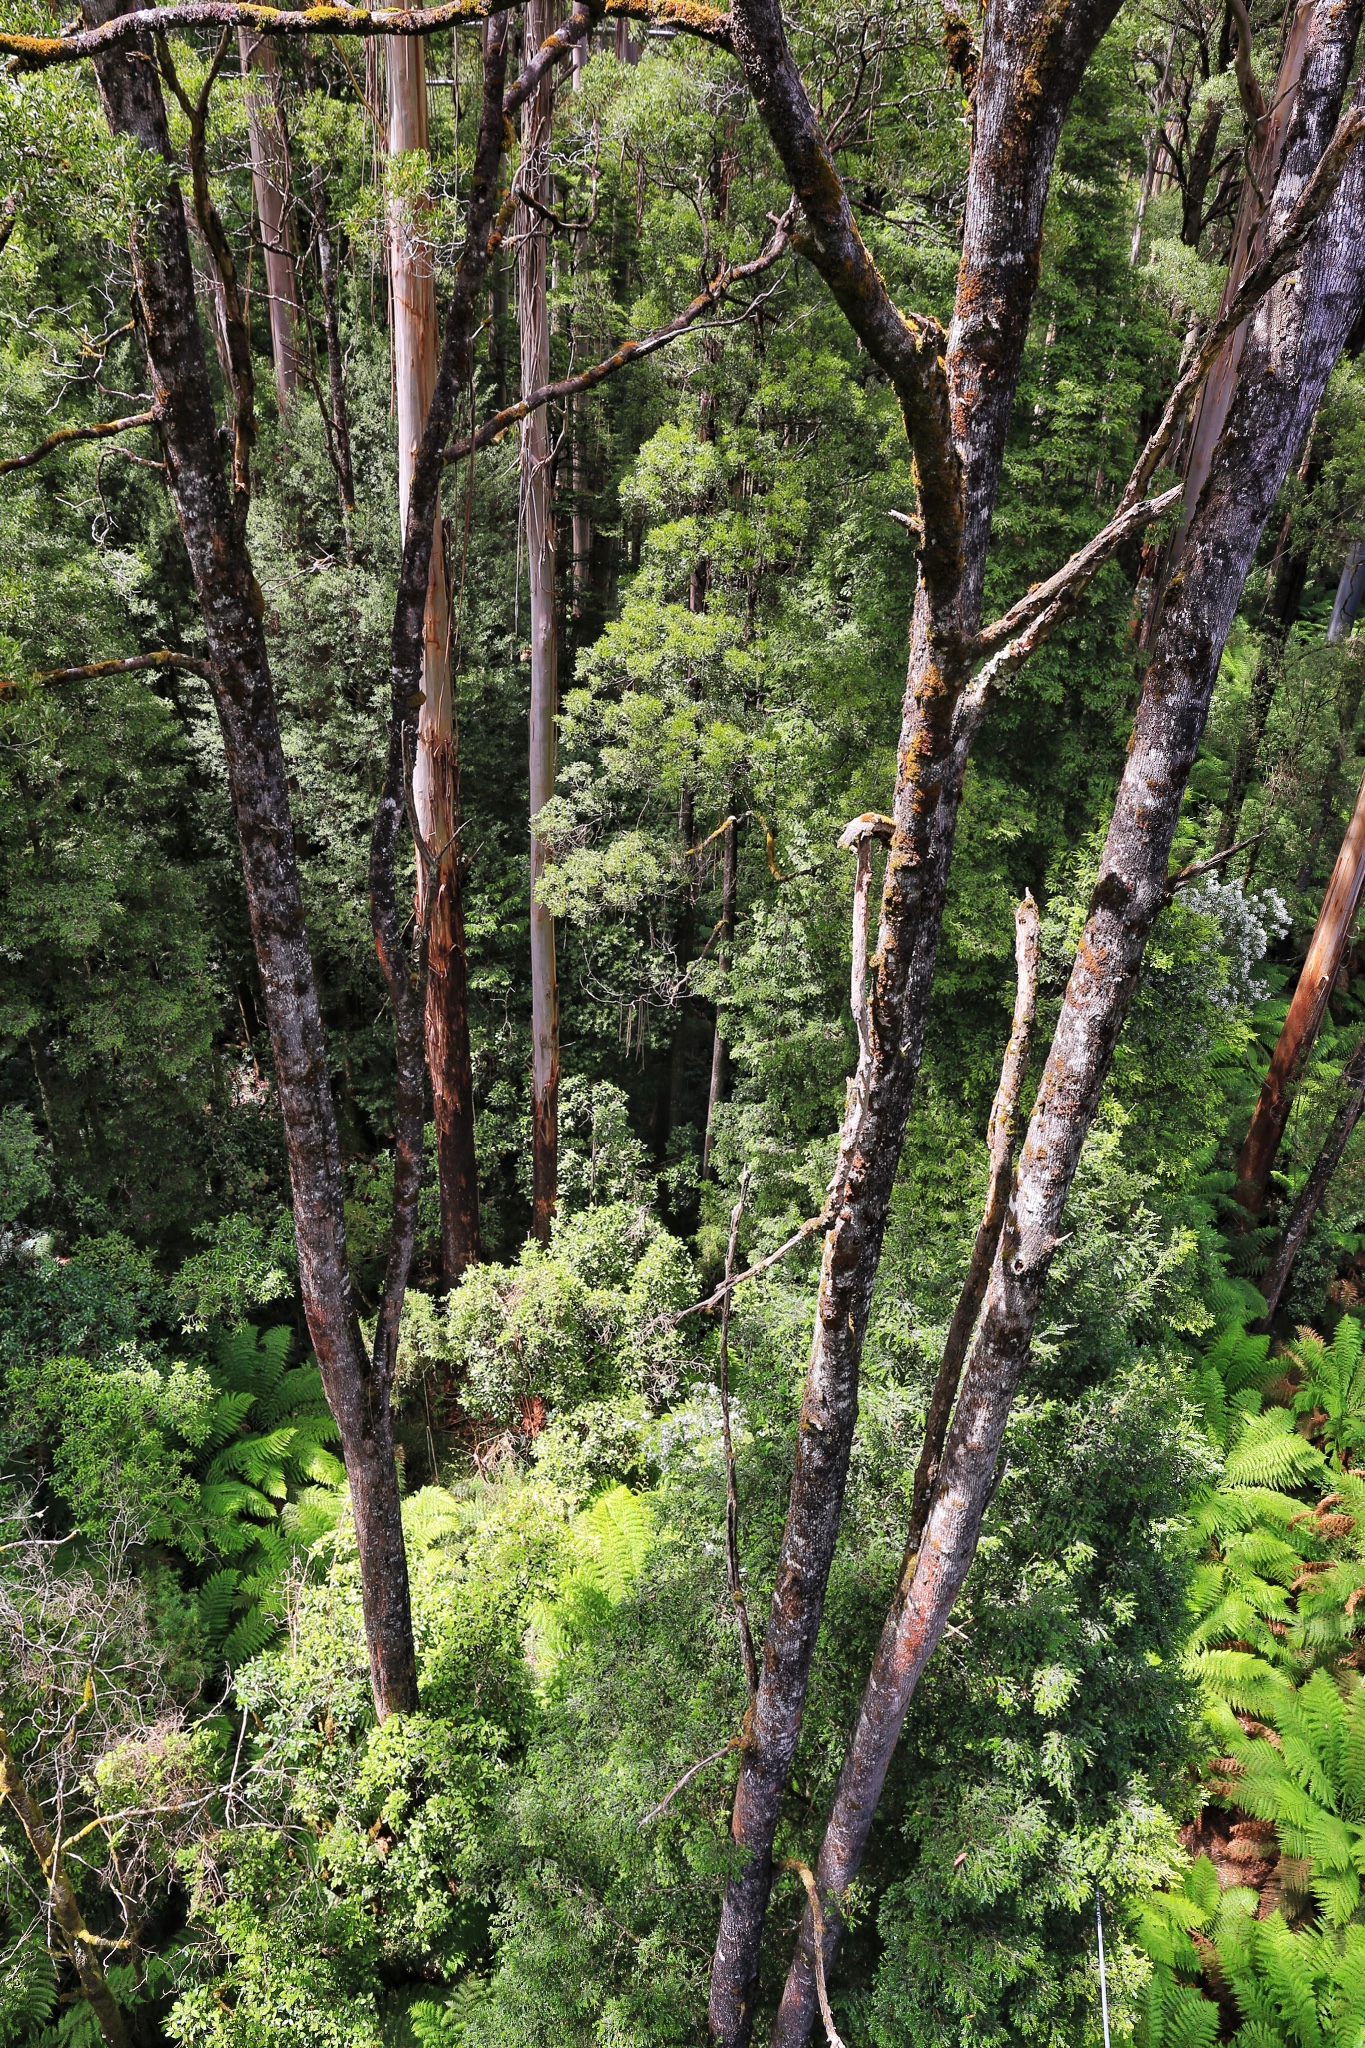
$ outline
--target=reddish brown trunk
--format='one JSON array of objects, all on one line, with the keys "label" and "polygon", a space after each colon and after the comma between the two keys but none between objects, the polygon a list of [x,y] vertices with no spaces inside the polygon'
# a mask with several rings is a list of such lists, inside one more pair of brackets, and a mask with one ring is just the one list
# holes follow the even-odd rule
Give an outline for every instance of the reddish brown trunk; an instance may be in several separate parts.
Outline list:
[{"label": "reddish brown trunk", "polygon": [[[460,841],[460,775],[451,655],[451,621],[438,498],[423,629],[423,695],[412,774],[413,805],[428,854],[418,859],[417,912],[427,925],[426,1054],[436,1128],[443,1278],[449,1287],[478,1255],[478,1203],[466,955],[462,901],[463,856]],[[439,340],[433,254],[421,217],[395,204],[388,222],[393,309],[393,353],[398,426],[400,519],[406,524],[413,466],[435,388]],[[388,146],[391,155],[429,152],[423,38],[392,39],[387,48]]]},{"label": "reddish brown trunk", "polygon": [[1236,1200],[1252,1219],[1260,1216],[1297,1085],[1324,1016],[1365,885],[1365,783],[1364,779],[1322,905],[1317,924],[1237,1164]]}]

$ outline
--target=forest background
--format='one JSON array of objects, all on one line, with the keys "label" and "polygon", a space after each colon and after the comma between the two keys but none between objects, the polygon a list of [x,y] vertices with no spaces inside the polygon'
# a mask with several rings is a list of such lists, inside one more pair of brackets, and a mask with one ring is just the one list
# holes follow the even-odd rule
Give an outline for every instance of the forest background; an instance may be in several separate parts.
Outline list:
[{"label": "forest background", "polygon": [[[903,400],[815,259],[728,33],[683,0],[593,17],[513,112],[506,164],[486,179],[488,78],[513,82],[557,23],[454,9],[420,41],[354,33],[342,17],[262,39],[241,9],[164,23],[138,54],[168,105],[213,417],[205,430],[266,648],[334,1107],[344,1269],[375,1364],[357,1411],[320,1336],[270,984],[243,889],[239,788],[199,560],[187,551],[180,431],[148,379],[149,273],[166,256],[167,183],[86,63],[27,67],[38,5],[6,7],[0,88],[0,2042],[50,2044],[688,2043],[772,2027],[887,1603],[900,1584],[929,1406],[998,1166],[1037,1094],[1092,895],[1170,578],[1174,505],[1132,527],[1003,690],[976,738],[964,785],[923,1047],[859,1368],[818,1639],[780,1776],[750,2011],[728,2020],[711,1953],[744,1851],[731,1839],[783,1536],[830,1191],[872,1031],[865,884],[884,885],[908,624],[933,512],[919,500]],[[912,1704],[859,1871],[822,1895],[842,1944],[816,2031],[879,2047],[1356,2042],[1365,2023],[1361,646],[1352,633],[1365,544],[1365,294],[1292,448],[1236,609],[1171,846],[1172,885],[1083,1143],[978,1545]],[[1061,127],[986,557],[982,618],[1004,614],[1110,521],[1179,375],[1239,283],[1240,223],[1300,7],[1124,7],[1085,65]],[[807,6],[790,25],[794,52],[868,247],[894,303],[948,325],[959,282],[981,55],[1011,27],[929,8]],[[391,1379],[412,1681],[385,1664],[367,1548]],[[446,380],[435,569],[412,552],[445,309],[467,291],[467,353]],[[1035,1023],[1002,1125],[991,1114],[1016,1007],[1016,906],[1037,902]],[[405,698],[397,648],[414,592],[426,696]],[[1243,1142],[1288,1063],[1253,1200]]]}]

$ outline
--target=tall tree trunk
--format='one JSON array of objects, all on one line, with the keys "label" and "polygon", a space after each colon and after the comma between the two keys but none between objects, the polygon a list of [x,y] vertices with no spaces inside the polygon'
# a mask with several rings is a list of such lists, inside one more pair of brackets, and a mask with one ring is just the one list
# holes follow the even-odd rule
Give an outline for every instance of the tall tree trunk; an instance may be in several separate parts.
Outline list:
[{"label": "tall tree trunk", "polygon": [[[348,564],[355,566],[353,521],[355,509],[355,479],[340,327],[339,291],[325,168],[316,161],[311,168],[311,196],[328,370],[329,395],[324,417],[329,453],[336,474]],[[305,77],[311,81],[311,61],[305,44]]]},{"label": "tall tree trunk", "polygon": [[[722,900],[718,956],[721,965],[728,969],[731,963],[737,910],[737,857],[738,823],[732,814],[723,827]],[[728,1078],[728,1053],[718,1009],[714,1025],[711,1070],[701,1172],[704,1180],[710,1175],[716,1113],[727,1092]]]},{"label": "tall tree trunk", "polygon": [[1349,548],[1342,568],[1327,637],[1328,645],[1339,645],[1348,637],[1365,599],[1365,542],[1355,542]]},{"label": "tall tree trunk", "polygon": [[[1295,274],[1279,286],[1250,325],[1226,430],[1190,529],[1180,581],[1172,591],[1147,677],[1090,908],[1021,1156],[978,1332],[954,1415],[923,1541],[902,1578],[884,1626],[823,1841],[816,1876],[824,1907],[822,1955],[828,1972],[842,1932],[838,1901],[860,1869],[881,1789],[915,1687],[942,1635],[974,1555],[1013,1398],[1025,1361],[1081,1150],[1098,1105],[1152,924],[1167,898],[1170,849],[1228,631],[1266,519],[1365,294],[1365,171],[1358,149],[1327,212],[1304,247]],[[1350,67],[1361,10],[1319,10],[1305,59],[1298,110],[1273,204],[1279,218],[1302,189],[1328,140]],[[813,1923],[806,1915],[774,2039],[785,2048],[807,2040],[814,2012]]]},{"label": "tall tree trunk", "polygon": [[1266,1312],[1263,1327],[1267,1327],[1275,1312],[1301,1246],[1365,1108],[1365,1038],[1360,1040],[1342,1072],[1343,1097],[1332,1125],[1305,1184],[1291,1206],[1282,1235],[1262,1283]]},{"label": "tall tree trunk", "polygon": [[288,152],[279,93],[278,55],[273,39],[238,28],[240,70],[247,83],[246,99],[256,207],[261,230],[276,388],[281,411],[285,410],[298,382],[297,324],[299,312],[289,224],[290,181]]},{"label": "tall tree trunk", "polygon": [[713,2041],[744,2048],[752,2030],[775,1829],[801,1726],[807,1684],[840,1517],[857,1408],[859,1364],[889,1205],[922,1048],[955,828],[973,724],[959,716],[973,672],[969,638],[978,625],[988,534],[1037,275],[1045,200],[1062,121],[1091,56],[1117,10],[1117,0],[1086,0],[1060,11],[1040,0],[992,0],[983,27],[961,261],[951,333],[895,309],[866,250],[787,43],[777,0],[737,0],[732,15],[735,52],[805,214],[803,248],[870,356],[888,374],[901,401],[916,468],[924,537],[899,747],[894,837],[887,865],[869,1005],[871,1029],[851,1085],[831,1190],[814,1334],[757,1697],[747,1721],[731,1827],[743,1860],[726,1888],[712,1974],[709,2021]]},{"label": "tall tree trunk", "polygon": [[[285,767],[263,630],[264,603],[225,476],[197,311],[185,216],[178,187],[172,178],[149,220],[132,225],[134,281],[153,384],[166,469],[202,610],[253,938],[271,1040],[289,1161],[303,1306],[327,1396],[340,1430],[357,1533],[365,1622],[376,1708],[381,1716],[416,1703],[415,1659],[387,1379],[367,1356],[358,1325],[345,1252],[342,1169],[323,1032],[295,857]],[[169,139],[157,71],[145,43],[107,47],[93,60],[110,129],[170,162]],[[84,0],[90,26],[123,10],[99,0]]]},{"label": "tall tree trunk", "polygon": [[1365,782],[1364,778],[1327,889],[1310,945],[1237,1164],[1236,1200],[1252,1219],[1260,1215],[1295,1091],[1326,1010],[1365,885]]},{"label": "tall tree trunk", "polygon": [[[478,1201],[462,881],[460,776],[451,656],[451,619],[438,498],[424,619],[422,697],[412,781],[413,804],[429,856],[418,858],[417,913],[427,930],[426,1049],[437,1141],[443,1279],[451,1287],[478,1254]],[[406,530],[413,466],[436,382],[438,343],[434,256],[419,214],[400,203],[390,207],[388,224],[393,312],[393,347],[398,428],[400,520]],[[424,38],[395,36],[387,43],[388,154],[429,153]]]},{"label": "tall tree trunk", "polygon": [[[549,424],[545,407],[527,416],[521,432],[522,482],[530,605],[529,801],[532,820],[554,794],[558,664],[555,545]],[[559,1077],[559,1024],[553,919],[536,898],[549,849],[533,826],[530,853],[531,909],[533,1232],[540,1244],[548,1243],[557,1192],[557,1104]],[[522,393],[549,382],[550,339],[546,276],[548,239],[544,217],[532,203],[518,207],[518,286]],[[524,109],[519,189],[527,200],[548,208],[553,197],[549,163],[554,97],[552,79],[548,73]],[[556,0],[529,0],[525,17],[528,56],[557,26]]]}]

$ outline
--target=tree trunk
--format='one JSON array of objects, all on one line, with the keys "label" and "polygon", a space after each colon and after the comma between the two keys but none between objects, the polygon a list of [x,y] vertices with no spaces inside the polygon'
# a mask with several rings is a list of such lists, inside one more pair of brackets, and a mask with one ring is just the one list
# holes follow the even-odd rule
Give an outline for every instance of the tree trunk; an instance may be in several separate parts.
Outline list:
[{"label": "tree trunk", "polygon": [[1365,542],[1355,542],[1349,548],[1340,577],[1327,637],[1328,645],[1340,645],[1349,635],[1365,599]]},{"label": "tree trunk", "polygon": [[329,410],[324,417],[329,449],[337,479],[348,564],[355,566],[353,523],[355,507],[355,479],[340,329],[339,294],[325,171],[320,164],[312,165],[311,191],[328,368]]},{"label": "tree trunk", "polygon": [[[179,189],[172,179],[148,223],[134,222],[132,240],[135,287],[156,400],[166,468],[201,607],[289,1158],[302,1299],[327,1398],[338,1423],[351,1489],[373,1689],[379,1716],[416,1705],[415,1659],[387,1383],[367,1358],[358,1326],[345,1252],[342,1170],[323,1030],[305,926],[281,743],[262,624],[264,602],[233,508],[222,457],[197,314],[189,246]],[[157,72],[146,46],[120,43],[93,60],[110,128],[170,162],[169,140]],[[85,19],[91,26],[121,10],[85,0]]]},{"label": "tree trunk", "polygon": [[276,389],[282,413],[286,408],[298,382],[297,326],[299,309],[289,229],[290,181],[288,155],[279,95],[278,55],[273,39],[238,28],[240,71],[247,82],[246,97],[254,190],[262,240]]},{"label": "tree trunk", "polygon": [[1262,1327],[1269,1327],[1298,1253],[1365,1107],[1365,1038],[1361,1039],[1343,1070],[1342,1081],[1345,1092],[1333,1124],[1304,1185],[1290,1209],[1283,1234],[1265,1276],[1261,1290],[1266,1301],[1266,1314]]},{"label": "tree trunk", "polygon": [[[443,1279],[451,1287],[478,1254],[478,1200],[462,883],[460,776],[451,655],[451,621],[438,498],[423,630],[422,700],[412,774],[413,806],[430,858],[419,855],[416,909],[427,930],[426,1051],[437,1140]],[[393,347],[398,428],[400,523],[406,529],[413,466],[435,388],[439,339],[433,253],[420,219],[401,203],[391,206],[388,224],[393,312]],[[393,37],[387,42],[388,154],[429,153],[424,37]]]},{"label": "tree trunk", "polygon": [[762,1933],[772,1876],[772,1842],[801,1726],[808,1678],[841,1511],[857,1408],[859,1364],[888,1210],[922,1047],[971,726],[957,717],[974,666],[964,646],[978,624],[988,534],[1037,275],[1045,198],[1063,117],[1098,42],[1117,11],[1116,0],[1088,0],[1059,11],[1038,0],[992,0],[983,30],[956,312],[949,337],[923,319],[906,320],[891,303],[861,238],[789,49],[776,0],[737,0],[732,16],[736,54],[807,219],[803,247],[867,351],[898,390],[916,466],[925,535],[899,746],[893,845],[888,858],[869,1007],[872,1029],[850,1089],[836,1167],[789,1505],[765,1637],[759,1693],[748,1721],[732,1818],[733,1839],[745,1855],[726,1889],[712,1975],[709,2022],[714,2041],[742,2048],[752,2033]]},{"label": "tree trunk", "polygon": [[[554,793],[556,755],[557,665],[556,575],[549,423],[545,407],[528,415],[521,430],[522,482],[530,603],[529,802],[533,821]],[[559,1026],[553,917],[536,900],[549,848],[532,826],[530,866],[531,898],[533,1236],[548,1244],[557,1192],[557,1102],[559,1078]],[[518,207],[518,282],[522,393],[549,382],[550,340],[546,285],[547,235],[545,219],[530,203]],[[554,95],[548,72],[524,109],[519,189],[528,200],[548,208],[553,195],[549,164]],[[529,0],[525,16],[527,53],[537,49],[556,26],[555,0]]]},{"label": "tree trunk", "polygon": [[[827,1974],[842,1934],[838,1901],[859,1870],[889,1763],[916,1685],[943,1632],[975,1552],[1015,1389],[1022,1371],[1080,1153],[1099,1102],[1152,924],[1168,896],[1167,863],[1187,780],[1200,741],[1225,639],[1276,494],[1365,295],[1365,172],[1357,150],[1327,211],[1304,246],[1295,274],[1276,288],[1248,329],[1238,385],[1151,661],[1089,912],[1022,1153],[978,1332],[950,1431],[923,1541],[897,1591],[880,1639],[821,1849],[816,1882],[825,1905],[823,1955]],[[1319,11],[1304,64],[1303,86],[1274,204],[1278,218],[1302,189],[1328,140],[1350,67],[1360,10],[1359,0],[1348,9]],[[814,2012],[813,1924],[806,1916],[774,2039],[785,2048],[807,2040]]]},{"label": "tree trunk", "polygon": [[0,1803],[8,1802],[20,1823],[43,1874],[47,1904],[107,2048],[130,2048],[123,2014],[110,1989],[99,1956],[63,1862],[38,1802],[32,1797],[18,1769],[4,1724],[0,1721]]},{"label": "tree trunk", "polygon": [[1365,783],[1363,778],[1310,944],[1238,1161],[1235,1199],[1252,1219],[1259,1217],[1296,1088],[1323,1019],[1365,885]]},{"label": "tree trunk", "polygon": [[[737,820],[732,816],[726,820],[723,832],[722,911],[718,960],[727,969],[730,964],[737,913]],[[716,1110],[726,1096],[728,1077],[728,1049],[723,1036],[718,1010],[714,1025],[710,1081],[701,1173],[703,1181],[710,1176]]]}]

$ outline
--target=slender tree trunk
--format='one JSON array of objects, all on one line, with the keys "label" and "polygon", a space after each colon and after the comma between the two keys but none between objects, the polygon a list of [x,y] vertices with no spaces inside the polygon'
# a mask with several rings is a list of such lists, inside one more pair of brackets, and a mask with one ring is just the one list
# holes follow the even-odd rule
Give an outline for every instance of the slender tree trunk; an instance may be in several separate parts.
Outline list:
[{"label": "slender tree trunk", "polygon": [[[417,913],[427,928],[426,1049],[437,1141],[443,1279],[451,1287],[478,1254],[478,1202],[460,837],[460,775],[451,655],[451,619],[438,498],[423,630],[422,703],[412,775],[413,805],[430,858],[418,858]],[[435,387],[439,339],[433,253],[420,219],[406,206],[393,205],[388,221],[393,313],[393,345],[398,426],[400,521],[406,530],[413,467]],[[387,44],[388,149],[390,156],[429,152],[424,37],[394,37]]]},{"label": "slender tree trunk", "polygon": [[1290,1209],[1283,1234],[1262,1282],[1262,1290],[1267,1306],[1263,1327],[1269,1327],[1299,1251],[1365,1107],[1365,1038],[1361,1038],[1341,1074],[1345,1093],[1328,1135],[1304,1185]]},{"label": "slender tree trunk", "polygon": [[333,457],[339,494],[348,561],[354,567],[355,557],[353,526],[355,507],[355,479],[340,327],[339,291],[325,172],[319,163],[312,168],[311,189],[329,380],[329,451]]},{"label": "slender tree trunk", "polygon": [[[726,969],[730,966],[737,911],[737,856],[738,824],[733,814],[725,823],[723,835],[722,886],[722,910],[719,951],[719,960]],[[717,1011],[713,1035],[711,1070],[702,1164],[702,1179],[710,1176],[716,1112],[727,1093],[728,1075],[728,1048],[723,1036],[719,1011]]]},{"label": "slender tree trunk", "polygon": [[[549,425],[545,407],[527,416],[522,429],[522,486],[530,599],[531,681],[529,727],[529,794],[532,820],[553,795],[555,777],[558,661],[555,546]],[[557,1193],[557,1104],[559,1077],[559,1024],[553,917],[536,900],[549,848],[533,827],[530,860],[531,898],[533,1233],[540,1243],[548,1243]],[[526,393],[549,381],[550,340],[546,277],[548,239],[545,220],[532,203],[518,207],[518,283],[522,389]],[[549,73],[524,109],[519,188],[527,200],[548,208],[553,200],[549,162],[554,96]],[[529,0],[525,17],[528,54],[537,48],[556,26],[555,0]]]},{"label": "slender tree trunk", "polygon": [[1339,645],[1348,637],[1365,599],[1365,542],[1355,542],[1348,550],[1340,577],[1327,637],[1328,645]]},{"label": "slender tree trunk", "polygon": [[987,539],[1037,276],[1044,205],[1062,121],[1091,56],[1117,10],[1116,0],[1088,0],[1059,11],[1038,0],[991,0],[983,27],[956,311],[950,335],[896,311],[867,254],[789,49],[776,0],[737,0],[732,16],[735,53],[806,216],[804,252],[900,396],[916,467],[925,535],[901,728],[894,819],[869,1003],[871,1028],[849,1095],[829,1201],[830,1215],[789,1503],[765,1637],[759,1692],[747,1722],[731,1828],[744,1859],[726,1887],[712,1976],[709,2021],[713,2041],[743,2048],[752,2031],[775,1830],[801,1727],[807,1684],[840,1517],[857,1408],[859,1365],[889,1206],[922,1047],[971,726],[958,716],[974,667],[965,647],[979,620]]},{"label": "slender tree trunk", "polygon": [[288,156],[279,91],[278,55],[273,39],[238,28],[241,74],[247,82],[247,113],[257,212],[261,228],[276,388],[281,411],[285,410],[298,382],[297,324],[299,310],[289,228],[290,182]]},{"label": "slender tree trunk", "polygon": [[[1013,1396],[1024,1366],[1081,1149],[1098,1105],[1152,924],[1167,898],[1169,853],[1190,769],[1200,742],[1225,639],[1276,494],[1365,295],[1365,171],[1357,149],[1329,208],[1304,246],[1295,274],[1274,290],[1250,325],[1227,427],[1190,528],[1181,580],[1172,590],[1145,685],[1087,920],[1016,1174],[981,1324],[967,1367],[922,1542],[896,1593],[882,1633],[820,1852],[816,1883],[825,1905],[823,1955],[828,1974],[843,1930],[838,1903],[861,1866],[882,1786],[915,1687],[942,1635],[974,1555]],[[1303,87],[1273,206],[1280,217],[1302,189],[1330,137],[1352,58],[1361,7],[1319,11],[1303,67]],[[787,2048],[807,2040],[814,2015],[813,1926],[806,1920],[788,1980],[774,2041]]]},{"label": "slender tree trunk", "polygon": [[5,1726],[0,1721],[0,1804],[8,1803],[20,1822],[43,1876],[48,1907],[95,2018],[106,2048],[130,2048],[124,2018],[106,1979],[98,1951],[56,1845],[37,1801],[32,1797],[17,1766]]},{"label": "slender tree trunk", "polygon": [[[361,1340],[346,1259],[341,1161],[322,1024],[306,931],[290,815],[286,773],[262,625],[264,607],[225,475],[199,325],[184,210],[173,179],[148,222],[135,221],[132,240],[134,275],[167,472],[200,602],[288,1152],[303,1305],[327,1396],[339,1427],[351,1489],[373,1689],[379,1715],[416,1705],[415,1656],[386,1377],[374,1370]],[[157,71],[146,46],[120,43],[93,60],[110,128],[169,162],[169,140]],[[92,26],[121,10],[86,0],[85,19]]]},{"label": "slender tree trunk", "polygon": [[1237,1164],[1236,1200],[1252,1219],[1260,1215],[1298,1082],[1324,1016],[1365,885],[1365,782],[1363,778],[1310,944]]}]

